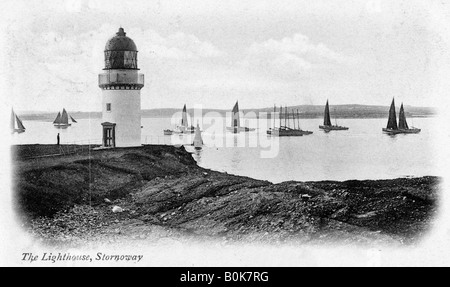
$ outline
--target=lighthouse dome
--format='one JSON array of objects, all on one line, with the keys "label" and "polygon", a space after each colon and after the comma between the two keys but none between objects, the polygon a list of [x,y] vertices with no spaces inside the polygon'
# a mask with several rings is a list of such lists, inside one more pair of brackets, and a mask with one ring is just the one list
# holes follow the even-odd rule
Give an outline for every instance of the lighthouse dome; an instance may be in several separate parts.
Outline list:
[{"label": "lighthouse dome", "polygon": [[137,48],[134,42],[131,38],[127,37],[124,30],[121,26],[116,34],[116,35],[108,40],[105,46],[105,69],[137,69]]},{"label": "lighthouse dome", "polygon": [[107,42],[105,46],[105,51],[138,51],[134,42],[131,38],[127,37],[122,27],[120,27],[119,30],[114,37],[110,38]]}]

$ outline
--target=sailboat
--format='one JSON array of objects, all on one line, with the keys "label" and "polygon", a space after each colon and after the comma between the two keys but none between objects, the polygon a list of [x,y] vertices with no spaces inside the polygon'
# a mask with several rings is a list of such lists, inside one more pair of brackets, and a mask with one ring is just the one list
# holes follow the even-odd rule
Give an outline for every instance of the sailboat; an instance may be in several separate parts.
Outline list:
[{"label": "sailboat", "polygon": [[194,139],[192,145],[193,145],[195,149],[200,150],[198,149],[202,149],[203,143],[203,141],[201,135],[201,131],[198,123],[197,122],[197,126],[195,130],[195,134]]},{"label": "sailboat", "polygon": [[[189,126],[188,121],[188,116],[186,107],[186,103],[183,108],[182,113],[181,125],[177,126],[176,130],[172,131],[174,133],[189,133],[191,134],[195,132],[195,128],[191,125],[192,126]],[[164,133],[167,134],[165,133],[169,130],[165,130]]]},{"label": "sailboat", "polygon": [[[306,131],[301,129],[300,126],[298,109],[296,112],[292,111],[293,118],[293,128],[291,128],[290,123],[290,116],[287,110],[287,107],[285,107],[284,126],[282,124],[282,107],[280,107],[280,115],[279,119],[280,123],[280,127],[275,127],[275,118],[274,121],[274,127],[267,130],[267,134],[274,136],[299,136],[308,135],[314,133],[311,131]],[[274,115],[276,112],[276,106],[274,106]],[[297,127],[296,124],[296,119],[297,121]],[[294,116],[297,115],[297,118]]]},{"label": "sailboat", "polygon": [[181,124],[177,126],[174,130],[168,129],[164,129],[163,131],[164,135],[172,135],[173,133],[180,134],[184,134],[188,133],[191,134],[195,132],[195,128],[191,125],[190,127],[188,121],[188,116],[186,107],[186,103],[183,108],[182,113]]},{"label": "sailboat", "polygon": [[403,102],[401,105],[399,115],[399,121],[398,125],[397,125],[394,99],[393,99],[390,107],[387,127],[382,129],[382,131],[387,133],[389,134],[410,133],[418,133],[422,130],[414,127],[409,128],[408,124],[407,123],[405,114],[403,106]]},{"label": "sailboat", "polygon": [[325,130],[325,131],[338,130],[347,130],[350,128],[346,127],[337,125],[337,123],[334,125],[332,125],[330,116],[328,100],[327,100],[324,113],[324,121],[323,125],[319,125],[319,128]]},{"label": "sailboat", "polygon": [[14,110],[12,108],[11,113],[11,123],[10,121],[11,128],[11,132],[14,133],[20,133],[25,132],[25,128],[22,122],[19,117],[15,114]]},{"label": "sailboat", "polygon": [[73,124],[74,123],[77,123],[75,119],[71,116],[70,117],[64,107],[62,113],[60,112],[58,112],[58,114],[56,118],[53,123],[55,127],[66,127],[71,126],[71,123],[69,123],[69,116],[71,120]]},{"label": "sailboat", "polygon": [[240,116],[238,102],[237,100],[232,110],[232,115],[231,126],[225,128],[229,131],[231,131],[234,133],[244,132],[253,131],[256,129],[254,128],[242,127],[240,124]]}]

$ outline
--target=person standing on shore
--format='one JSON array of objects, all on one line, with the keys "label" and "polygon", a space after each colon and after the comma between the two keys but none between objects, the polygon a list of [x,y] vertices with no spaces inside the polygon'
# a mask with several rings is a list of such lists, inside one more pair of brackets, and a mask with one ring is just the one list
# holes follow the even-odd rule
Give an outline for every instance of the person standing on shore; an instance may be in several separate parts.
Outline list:
[{"label": "person standing on shore", "polygon": [[57,137],[57,144],[59,147],[60,141],[60,136],[58,132]]}]

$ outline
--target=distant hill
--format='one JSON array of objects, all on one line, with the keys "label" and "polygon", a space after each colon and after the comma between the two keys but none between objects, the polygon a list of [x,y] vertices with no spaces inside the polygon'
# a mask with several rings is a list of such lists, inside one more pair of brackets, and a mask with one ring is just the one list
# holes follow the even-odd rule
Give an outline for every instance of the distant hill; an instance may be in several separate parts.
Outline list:
[{"label": "distant hill", "polygon": [[[56,118],[57,112],[50,113],[48,112],[38,112],[35,111],[31,112],[21,112],[23,113],[18,112],[18,114],[22,120],[32,120],[49,121],[53,122]],[[72,117],[76,119],[101,118],[101,112],[75,112],[67,111]]]},{"label": "distant hill", "polygon": [[[331,118],[383,118],[388,117],[389,106],[354,105],[332,105],[330,108]],[[292,110],[298,112],[301,118],[323,118],[324,106],[320,105],[299,105],[297,106],[289,106],[288,110],[291,114]],[[436,109],[428,107],[417,107],[405,105],[405,112],[407,117],[428,117],[436,115]],[[153,117],[172,117],[174,113],[181,112],[181,109],[167,108],[161,109],[146,109],[142,110],[142,117],[152,118]],[[32,120],[53,121],[56,116],[56,112],[52,113],[36,112],[23,112],[18,115],[24,120]],[[101,112],[74,112],[68,111],[70,115],[77,119],[101,118]],[[240,109],[245,114],[253,112],[258,116],[259,113],[264,112],[269,113],[274,111],[272,107],[257,109]],[[227,112],[231,112],[231,107],[230,110],[212,109],[203,109],[202,113],[204,115],[210,112],[215,112],[225,116]],[[194,115],[194,109],[188,109],[189,114]],[[284,114],[285,108],[282,109]],[[277,110],[279,113],[279,106]]]}]

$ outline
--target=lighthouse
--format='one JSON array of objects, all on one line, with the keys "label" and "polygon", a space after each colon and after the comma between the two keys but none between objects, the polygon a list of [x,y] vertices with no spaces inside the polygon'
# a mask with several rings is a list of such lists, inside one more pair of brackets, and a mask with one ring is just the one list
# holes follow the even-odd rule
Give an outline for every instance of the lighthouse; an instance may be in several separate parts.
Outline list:
[{"label": "lighthouse", "polygon": [[119,28],[115,36],[109,39],[106,44],[104,53],[105,63],[104,72],[99,74],[99,86],[102,90],[102,147],[118,147],[141,146],[141,100],[140,91],[144,85],[144,75],[140,73],[137,63],[137,48],[133,40],[127,36],[123,28]]}]

